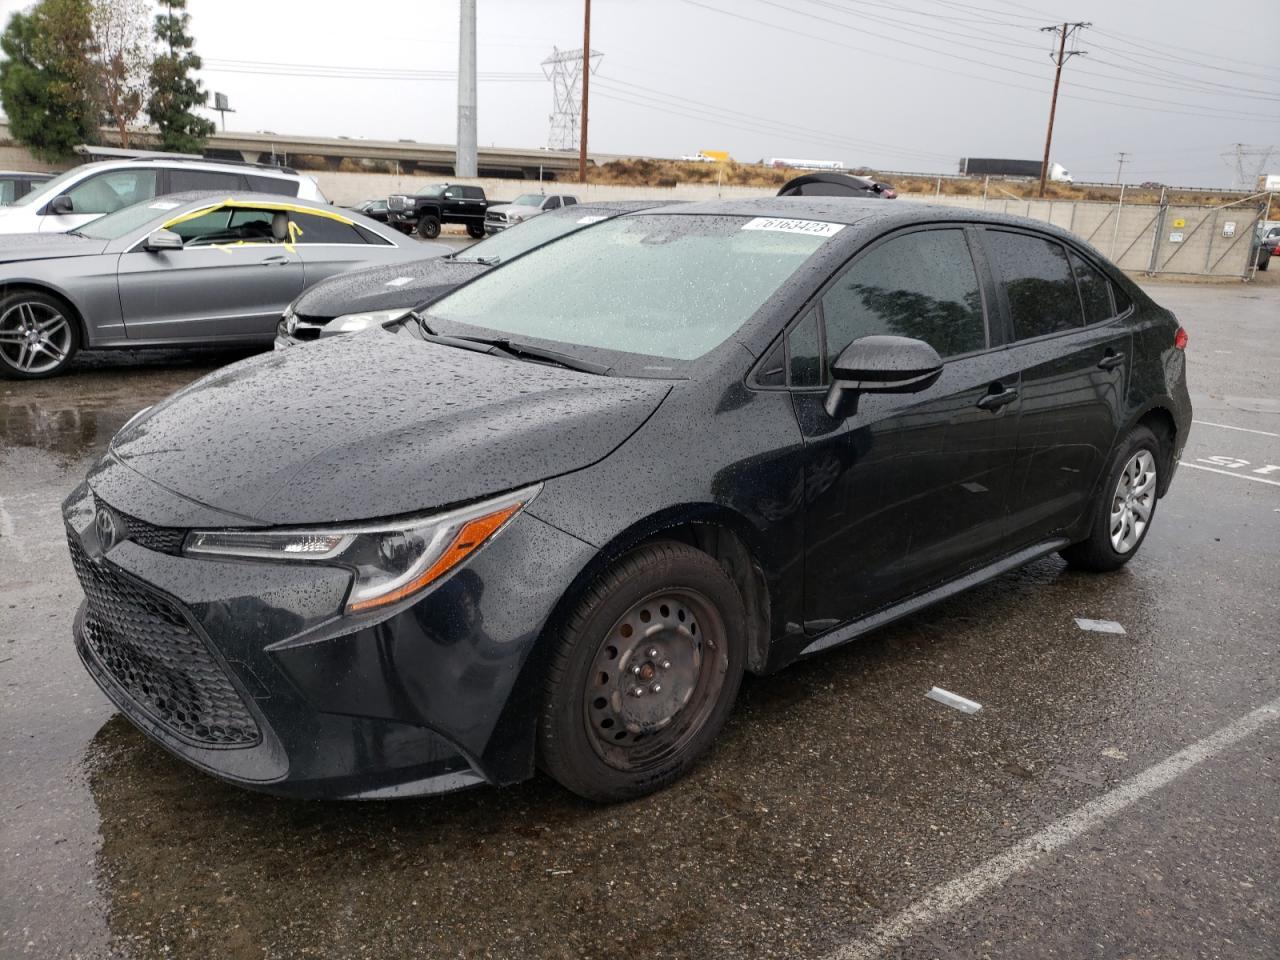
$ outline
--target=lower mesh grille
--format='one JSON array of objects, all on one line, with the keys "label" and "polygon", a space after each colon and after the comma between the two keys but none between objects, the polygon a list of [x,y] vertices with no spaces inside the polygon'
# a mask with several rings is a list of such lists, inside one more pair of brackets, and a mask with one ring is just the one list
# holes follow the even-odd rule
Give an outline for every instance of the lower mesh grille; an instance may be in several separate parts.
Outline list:
[{"label": "lower mesh grille", "polygon": [[139,588],[108,563],[93,561],[84,553],[74,532],[68,531],[73,564],[87,598],[83,638],[103,668],[144,714],[171,732],[187,740],[212,746],[250,746],[260,741],[259,728],[230,681],[199,637],[192,632],[181,613],[168,600]]}]

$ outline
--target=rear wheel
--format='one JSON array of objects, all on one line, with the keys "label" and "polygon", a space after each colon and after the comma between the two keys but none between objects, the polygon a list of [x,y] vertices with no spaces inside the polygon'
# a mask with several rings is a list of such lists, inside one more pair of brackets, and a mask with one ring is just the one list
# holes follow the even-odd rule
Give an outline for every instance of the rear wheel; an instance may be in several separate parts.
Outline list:
[{"label": "rear wheel", "polygon": [[736,698],[745,660],[745,616],[737,588],[713,557],[684,544],[668,541],[643,546],[623,559],[590,588],[568,620],[550,664],[538,734],[540,763],[564,787],[592,801],[618,801],[646,794],[673,782],[694,764],[720,730]]},{"label": "rear wheel", "polygon": [[1149,529],[1157,504],[1158,477],[1161,462],[1160,445],[1152,432],[1144,427],[1136,427],[1120,446],[1113,460],[1103,487],[1103,500],[1097,506],[1088,538],[1060,551],[1070,565],[1082,569],[1101,572],[1115,570],[1127,562],[1137,552]]},{"label": "rear wheel", "polygon": [[35,379],[55,375],[65,368],[80,348],[80,335],[78,322],[64,302],[35,290],[15,292],[0,299],[0,374],[14,379]]},{"label": "rear wheel", "polygon": [[439,236],[441,228],[441,221],[435,216],[428,215],[421,218],[418,222],[416,230],[418,236],[427,239],[434,239]]},{"label": "rear wheel", "polygon": [[470,237],[474,239],[482,239],[485,235],[485,230],[483,224],[471,223],[467,225],[467,232]]}]

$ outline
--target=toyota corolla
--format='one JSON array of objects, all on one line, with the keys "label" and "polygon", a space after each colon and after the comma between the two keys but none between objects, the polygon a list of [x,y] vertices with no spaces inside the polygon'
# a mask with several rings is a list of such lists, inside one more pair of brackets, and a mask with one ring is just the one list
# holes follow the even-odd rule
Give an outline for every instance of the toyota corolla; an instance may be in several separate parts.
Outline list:
[{"label": "toyota corolla", "polygon": [[477,783],[511,784],[541,768],[575,793],[604,802],[640,795],[674,781],[708,750],[731,708],[744,672],[768,673],[1055,551],[1078,569],[1114,571],[1137,553],[1170,482],[1191,420],[1180,325],[1084,241],[1045,224],[972,212],[841,198],[773,199],[675,206],[626,215],[558,240],[456,290],[401,324],[247,360],[211,374],[127,423],[64,506],[72,557],[86,595],[73,631],[85,667],[125,714],[157,743],[207,772],[248,787],[297,795],[358,798],[433,793]]}]

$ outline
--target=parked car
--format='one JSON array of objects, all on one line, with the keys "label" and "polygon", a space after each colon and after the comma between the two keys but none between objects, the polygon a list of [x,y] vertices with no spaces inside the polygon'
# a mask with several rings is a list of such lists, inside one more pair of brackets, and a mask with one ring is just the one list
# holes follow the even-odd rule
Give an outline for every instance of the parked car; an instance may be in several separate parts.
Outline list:
[{"label": "parked car", "polygon": [[493,234],[543,213],[560,209],[566,206],[576,205],[578,201],[576,197],[571,195],[559,195],[525,194],[508,204],[491,205],[487,210],[484,225],[486,234]]},{"label": "parked car", "polygon": [[805,196],[830,196],[896,198],[897,194],[892,185],[861,176],[832,171],[803,174],[790,180],[778,191],[778,197]]},{"label": "parked car", "polygon": [[278,326],[275,345],[278,349],[335,335],[343,335],[399,320],[414,308],[431,301],[488,270],[562,236],[622,214],[664,205],[662,201],[622,201],[576,205],[571,209],[563,207],[527,224],[454,253],[409,263],[358,270],[323,281],[311,287],[285,309]]},{"label": "parked car", "polygon": [[25,196],[38,186],[54,178],[52,174],[17,171],[2,171],[0,175],[0,206],[7,206],[12,204],[17,200]]},{"label": "parked car", "polygon": [[225,161],[185,160],[177,156],[99,161],[80,165],[39,186],[10,206],[0,208],[0,234],[27,233],[62,233],[85,225],[107,214],[158,196],[209,190],[237,193],[256,191],[292,196],[323,203],[325,199],[313,178],[286,167]]},{"label": "parked car", "polygon": [[239,362],[198,381],[129,421],[63,506],[72,560],[86,594],[73,633],[89,674],[151,739],[202,770],[241,785],[281,794],[357,798],[401,796],[525,780],[537,764],[568,789],[599,802],[636,797],[676,780],[708,749],[731,709],[743,672],[769,673],[1055,551],[1081,570],[1112,571],[1135,557],[1169,486],[1192,421],[1180,325],[1084,240],[1042,222],[958,209],[835,198],[772,198],[691,204],[626,214],[534,250],[452,292],[403,324]]},{"label": "parked car", "polygon": [[1280,234],[1271,237],[1260,228],[1255,231],[1254,238],[1252,242],[1253,261],[1257,270],[1265,272],[1268,268],[1270,259],[1275,253],[1280,243]]},{"label": "parked car", "polygon": [[[28,379],[60,373],[80,349],[271,342],[282,309],[309,284],[357,267],[421,259],[431,250],[357,214],[287,196],[244,194],[237,197],[205,192],[155,198],[105,216],[70,233],[0,236],[0,375]],[[444,245],[434,245],[437,254],[449,251]]]},{"label": "parked car", "polygon": [[389,224],[404,233],[414,233],[426,239],[436,239],[443,223],[463,224],[471,237],[478,239],[485,235],[484,223],[488,204],[483,188],[445,183],[431,186],[414,195],[393,195],[388,198]]},{"label": "parked car", "polygon": [[372,199],[361,202],[350,209],[356,212],[382,223],[386,223],[388,219],[388,205],[386,199]]}]

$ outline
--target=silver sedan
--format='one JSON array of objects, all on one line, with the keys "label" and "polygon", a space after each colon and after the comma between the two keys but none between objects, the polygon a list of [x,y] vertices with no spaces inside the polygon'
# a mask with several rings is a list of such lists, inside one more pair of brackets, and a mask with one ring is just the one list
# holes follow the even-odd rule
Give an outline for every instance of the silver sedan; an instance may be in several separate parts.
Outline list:
[{"label": "silver sedan", "polygon": [[428,258],[449,252],[448,246],[412,240],[362,215],[293,197],[256,194],[236,195],[201,193],[158,197],[113,213],[68,233],[0,236],[0,375],[27,380],[60,372],[80,349],[254,343],[270,344],[282,309],[309,285],[346,270]]}]

